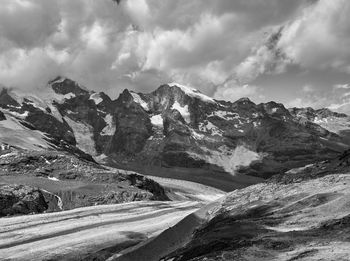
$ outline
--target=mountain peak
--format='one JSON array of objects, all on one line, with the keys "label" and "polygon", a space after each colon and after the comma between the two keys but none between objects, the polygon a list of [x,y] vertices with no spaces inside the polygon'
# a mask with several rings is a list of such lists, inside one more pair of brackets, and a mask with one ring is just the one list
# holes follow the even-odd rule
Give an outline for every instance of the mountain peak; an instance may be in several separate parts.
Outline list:
[{"label": "mountain peak", "polygon": [[199,99],[205,102],[216,103],[216,101],[212,98],[202,93],[198,90],[192,87],[173,82],[166,84],[170,87],[176,87],[180,89],[187,95],[191,97]]},{"label": "mountain peak", "polygon": [[255,103],[251,101],[248,97],[243,97],[234,102],[235,103],[246,103],[255,104]]},{"label": "mountain peak", "polygon": [[53,80],[49,82],[49,84],[51,87],[55,92],[55,93],[65,95],[71,93],[75,94],[76,95],[82,95],[90,93],[88,92],[85,87],[83,87],[74,81],[70,79],[60,76],[58,76]]},{"label": "mountain peak", "polygon": [[310,107],[302,108],[298,108],[294,107],[289,109],[290,113],[294,115],[299,117],[303,117],[308,119],[312,119],[316,117],[322,118],[333,117],[342,118],[346,118],[349,116],[346,114],[342,113],[338,113],[333,111],[328,108],[324,108],[318,109],[316,110]]},{"label": "mountain peak", "polygon": [[16,107],[21,105],[9,94],[9,90],[7,88],[3,88],[0,93],[0,105],[7,107],[8,106],[14,106]]}]

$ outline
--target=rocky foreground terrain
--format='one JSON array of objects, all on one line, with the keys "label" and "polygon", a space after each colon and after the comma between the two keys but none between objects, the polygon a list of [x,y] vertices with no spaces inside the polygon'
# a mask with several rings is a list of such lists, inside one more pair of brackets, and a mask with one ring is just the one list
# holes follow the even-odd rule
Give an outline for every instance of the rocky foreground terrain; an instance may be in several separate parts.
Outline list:
[{"label": "rocky foreground terrain", "polygon": [[123,252],[108,259],[121,261],[132,260],[182,260],[200,261],[223,260],[287,260],[349,260],[350,254],[350,196],[349,151],[334,160],[317,165],[291,171],[286,177],[275,177],[267,182],[231,192],[224,198],[209,205],[190,215],[173,227],[165,231],[154,239],[141,246]]},{"label": "rocky foreground terrain", "polygon": [[22,214],[48,212],[72,209],[79,207],[107,204],[111,204],[145,200],[156,200],[160,201],[169,200],[163,187],[154,181],[136,173],[113,169],[109,169],[94,162],[85,160],[73,155],[64,152],[48,151],[44,152],[40,151],[28,151],[10,150],[0,156],[0,183],[4,184],[0,186],[0,215]]}]

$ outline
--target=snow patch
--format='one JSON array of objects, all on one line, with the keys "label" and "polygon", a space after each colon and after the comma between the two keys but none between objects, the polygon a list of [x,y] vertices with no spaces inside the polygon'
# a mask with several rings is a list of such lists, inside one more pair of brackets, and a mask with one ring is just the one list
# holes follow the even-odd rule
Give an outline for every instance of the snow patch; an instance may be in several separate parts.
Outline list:
[{"label": "snow patch", "polygon": [[315,123],[326,129],[331,132],[337,133],[339,134],[342,130],[346,130],[350,129],[350,118],[348,117],[341,118],[330,116],[331,117],[324,118],[314,117],[316,118],[312,121]]},{"label": "snow patch", "polygon": [[171,108],[172,109],[176,109],[182,116],[187,123],[190,123],[191,122],[190,117],[190,113],[188,109],[188,105],[182,106],[177,102],[179,101],[175,101]]},{"label": "snow patch", "polygon": [[130,92],[133,98],[136,103],[140,104],[145,111],[149,111],[149,109],[148,105],[137,93],[131,92]]},{"label": "snow patch", "polygon": [[46,140],[47,136],[43,132],[36,130],[31,130],[23,126],[17,119],[7,112],[3,111],[6,117],[6,120],[0,121],[0,143],[5,143],[9,145],[29,150],[40,150],[50,148],[50,146]]},{"label": "snow patch", "polygon": [[261,125],[261,123],[259,122],[253,122],[253,125],[255,128]]},{"label": "snow patch", "polygon": [[313,164],[309,164],[307,165],[306,165],[302,167],[291,169],[285,173],[289,174],[296,174],[301,172],[305,170],[313,167],[315,165]]},{"label": "snow patch", "polygon": [[159,127],[163,127],[163,119],[161,114],[156,115],[152,116],[150,120],[151,120],[152,125]]},{"label": "snow patch", "polygon": [[113,122],[113,116],[111,114],[107,114],[104,118],[105,121],[107,125],[103,128],[100,134],[102,136],[107,136],[105,135],[111,136],[115,134],[116,128],[115,124]]},{"label": "snow patch", "polygon": [[217,165],[222,167],[225,171],[234,175],[237,169],[242,166],[249,166],[252,162],[261,160],[263,156],[256,152],[250,150],[244,146],[241,145],[232,150],[226,146],[222,146],[217,149],[219,150],[211,150],[202,147],[205,153],[200,155],[194,153],[190,153],[190,155],[195,157],[206,161],[211,164]]},{"label": "snow patch", "polygon": [[97,105],[103,101],[103,100],[100,95],[101,94],[96,93],[92,93],[94,94],[91,94],[89,100],[93,100],[95,103]]},{"label": "snow patch", "polygon": [[212,134],[213,135],[223,136],[222,135],[223,133],[224,132],[212,123],[209,121],[205,121],[207,122],[201,123],[199,125],[199,130],[204,132],[208,132]]},{"label": "snow patch", "polygon": [[61,83],[65,81],[67,79],[63,77],[58,77],[57,80],[53,81],[50,83],[51,85],[54,84]]},{"label": "snow patch", "polygon": [[293,226],[289,227],[288,226],[284,227],[281,227],[283,226],[277,227],[265,226],[266,229],[273,230],[275,231],[285,233],[283,232],[299,231],[303,231],[308,230],[311,228],[309,227],[291,227]]},{"label": "snow patch", "polygon": [[16,156],[18,154],[15,152],[11,152],[9,153],[0,155],[0,159],[3,159],[4,158]]},{"label": "snow patch", "polygon": [[196,131],[192,130],[192,137],[196,140],[204,140],[205,139],[205,135],[197,133]]},{"label": "snow patch", "polygon": [[7,112],[10,115],[16,118],[21,119],[25,119],[29,114],[29,112],[27,111],[23,112],[25,113],[20,114],[20,113],[8,110],[5,110],[4,108],[3,112]]},{"label": "snow patch", "polygon": [[207,116],[210,117],[216,116],[221,118],[225,120],[239,119],[237,118],[239,118],[239,114],[231,112],[224,111],[220,110],[216,111],[214,111],[209,115]]},{"label": "snow patch", "polygon": [[61,181],[57,178],[55,177],[48,177],[49,180],[57,181]]},{"label": "snow patch", "polygon": [[[72,93],[65,96],[64,95],[60,95],[56,93],[51,89],[53,88],[43,88],[39,90],[37,94],[20,92],[19,90],[11,90],[8,94],[12,97],[18,102],[22,104],[25,98],[28,100],[28,103],[37,108],[47,113],[46,108],[49,108],[51,111],[51,115],[61,122],[63,122],[62,116],[57,109],[53,104],[53,100],[54,101],[61,103],[66,98],[72,97]],[[20,106],[19,109],[21,108]]]},{"label": "snow patch", "polygon": [[68,93],[64,95],[63,96],[64,99],[70,99],[76,97],[76,95],[74,93],[70,92],[71,93]]},{"label": "snow patch", "polygon": [[182,85],[178,83],[172,82],[174,83],[168,83],[168,86],[173,87],[177,87],[181,89],[185,94],[191,97],[197,98],[205,102],[216,103],[214,99],[201,93],[201,92],[194,88],[188,86]]}]

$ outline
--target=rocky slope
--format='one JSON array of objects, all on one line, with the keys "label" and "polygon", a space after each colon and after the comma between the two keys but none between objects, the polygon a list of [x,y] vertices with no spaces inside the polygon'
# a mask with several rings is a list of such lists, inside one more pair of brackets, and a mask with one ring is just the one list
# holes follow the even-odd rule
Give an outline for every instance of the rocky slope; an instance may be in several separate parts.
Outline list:
[{"label": "rocky slope", "polygon": [[332,132],[336,133],[341,136],[345,139],[349,140],[350,117],[344,113],[340,113],[334,112],[326,108],[322,109],[315,110],[309,107],[307,108],[293,108],[289,109],[290,113],[295,117],[301,122],[305,122],[309,121],[319,125],[328,130]]},{"label": "rocky slope", "polygon": [[[229,191],[259,182],[263,178],[314,162],[330,159],[339,152],[349,148],[350,141],[344,133],[348,127],[349,118],[345,115],[333,113],[327,110],[310,112],[320,116],[310,116],[309,109],[287,109],[281,104],[273,102],[256,104],[245,98],[235,102],[217,101],[192,88],[174,83],[162,85],[152,93],[145,94],[124,90],[116,100],[112,100],[106,94],[90,91],[69,79],[58,77],[37,95],[20,93],[16,90],[4,89],[0,95],[0,110],[4,116],[0,120],[0,142],[11,146],[37,150],[46,149],[64,150],[87,159],[92,156],[95,160],[115,167],[137,171],[141,173],[198,182]],[[343,126],[342,133],[331,128],[335,124],[322,124],[332,117]]]},{"label": "rocky slope", "polygon": [[[125,202],[145,200],[168,200],[164,188],[154,181],[136,173],[113,169],[107,169],[94,162],[88,161],[67,153],[52,151],[25,151],[9,149],[9,151],[0,155],[0,184],[4,184],[4,188],[11,188],[11,197],[4,193],[0,189],[0,194],[3,198],[4,204],[14,204],[18,201],[24,201],[36,206],[40,211],[16,211],[6,214],[13,214],[48,211],[54,211],[65,210],[80,207],[96,205],[121,203]],[[20,186],[21,192],[19,197],[15,192],[18,186],[10,184],[21,184],[26,186]],[[37,202],[37,199],[44,199],[43,204]],[[28,200],[24,200],[20,197],[30,198]],[[13,198],[18,198],[15,203]],[[1,209],[6,209],[5,205]],[[27,187],[35,187],[36,189]],[[32,196],[34,193],[36,197]]]}]

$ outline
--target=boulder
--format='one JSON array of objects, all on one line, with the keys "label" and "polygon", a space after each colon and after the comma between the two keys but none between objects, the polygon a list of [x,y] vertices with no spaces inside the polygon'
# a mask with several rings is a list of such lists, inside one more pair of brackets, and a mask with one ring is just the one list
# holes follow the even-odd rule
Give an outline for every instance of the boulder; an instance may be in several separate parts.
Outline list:
[{"label": "boulder", "polygon": [[17,215],[24,214],[37,213],[41,213],[47,210],[48,206],[42,193],[39,189],[28,186],[22,185],[6,185],[2,184],[0,187],[0,216]]}]

